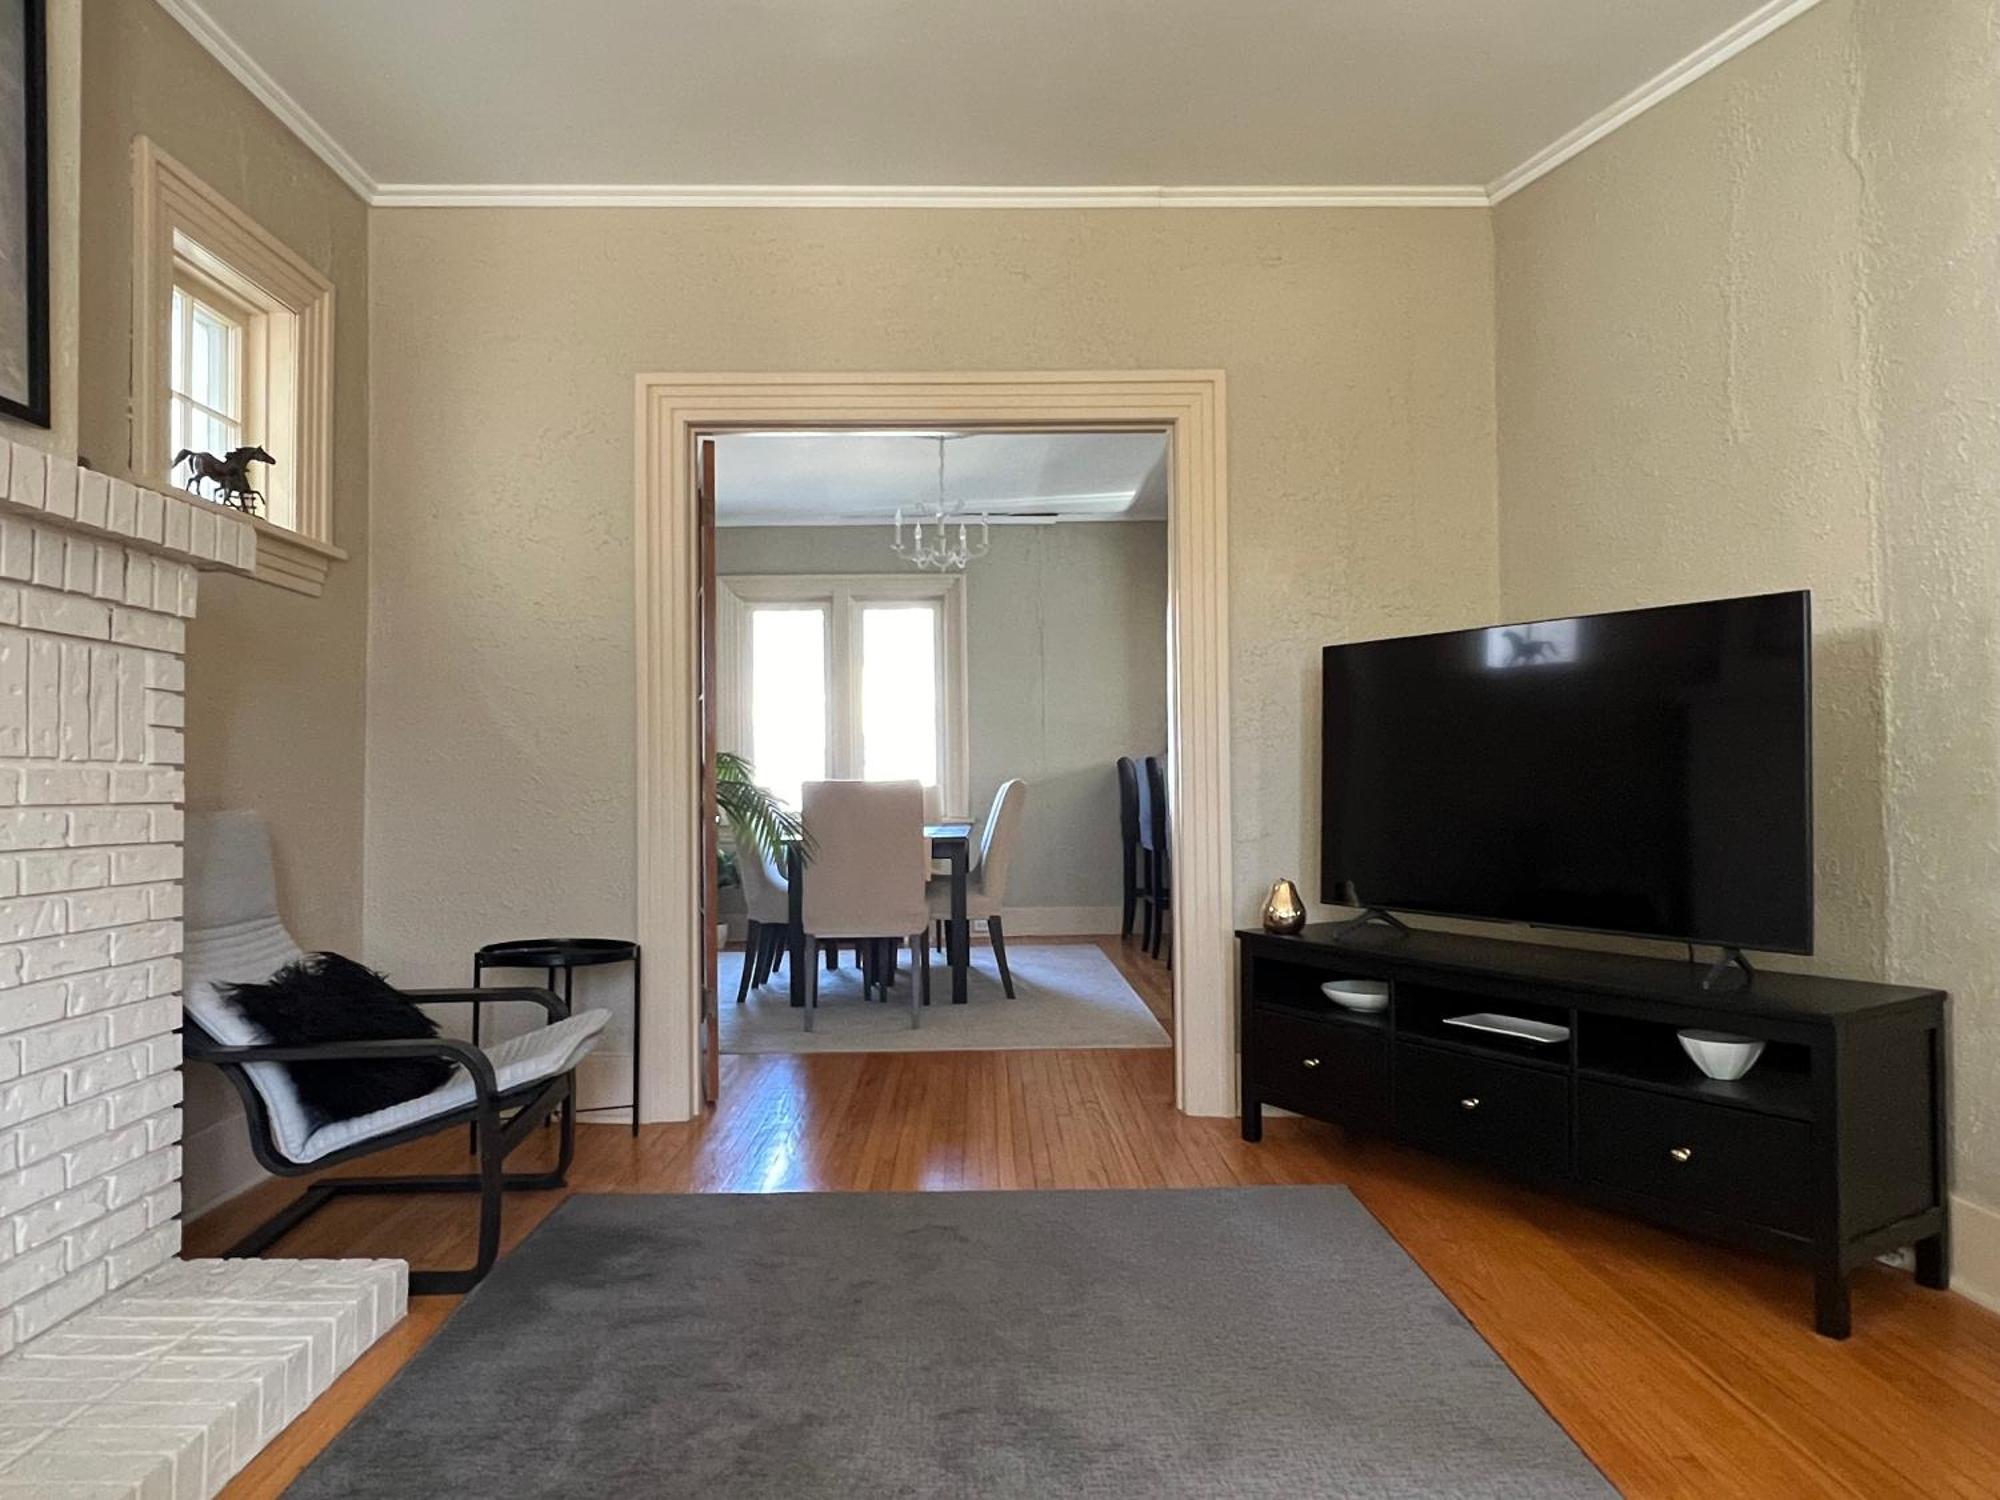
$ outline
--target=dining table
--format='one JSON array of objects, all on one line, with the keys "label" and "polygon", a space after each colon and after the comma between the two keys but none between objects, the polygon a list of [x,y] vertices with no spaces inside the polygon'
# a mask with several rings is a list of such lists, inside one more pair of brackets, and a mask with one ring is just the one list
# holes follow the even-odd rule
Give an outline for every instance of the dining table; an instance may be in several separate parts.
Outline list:
[{"label": "dining table", "polygon": [[[924,830],[933,859],[948,864],[951,912],[947,925],[946,955],[951,977],[951,999],[954,1004],[966,1004],[970,946],[970,932],[967,909],[972,823],[968,820],[947,820],[926,824]],[[791,1006],[803,1008],[806,998],[803,911],[803,896],[806,867],[797,843],[788,849],[788,915],[791,937],[789,992]]]}]

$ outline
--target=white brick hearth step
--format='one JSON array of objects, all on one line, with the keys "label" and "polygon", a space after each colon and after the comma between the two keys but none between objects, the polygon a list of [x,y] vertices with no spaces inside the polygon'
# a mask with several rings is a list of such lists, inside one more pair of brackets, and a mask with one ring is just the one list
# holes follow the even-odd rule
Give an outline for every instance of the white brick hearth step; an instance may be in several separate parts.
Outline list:
[{"label": "white brick hearth step", "polygon": [[205,1260],[170,1262],[0,1359],[0,1500],[207,1500],[407,1312],[407,1266],[399,1260]]}]

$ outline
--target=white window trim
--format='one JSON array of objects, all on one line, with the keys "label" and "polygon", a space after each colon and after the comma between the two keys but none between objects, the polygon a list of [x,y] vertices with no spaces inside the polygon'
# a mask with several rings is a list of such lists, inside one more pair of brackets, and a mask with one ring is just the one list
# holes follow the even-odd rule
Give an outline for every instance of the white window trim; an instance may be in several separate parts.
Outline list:
[{"label": "white window trim", "polygon": [[[134,188],[132,472],[150,487],[168,487],[208,504],[172,482],[169,407],[172,290],[177,262],[193,261],[195,271],[249,298],[289,312],[262,352],[260,378],[269,382],[273,422],[289,426],[286,434],[265,434],[246,421],[246,439],[277,443],[272,452],[290,468],[296,531],[251,516],[258,537],[257,577],[310,596],[321,594],[330,563],[347,557],[334,541],[332,506],[333,285],[326,277],[142,135],[134,143]],[[246,362],[261,355],[246,348]]]},{"label": "white window trim", "polygon": [[[965,578],[960,575],[725,575],[718,577],[717,658],[718,694],[717,747],[748,756],[751,740],[751,686],[743,667],[748,661],[751,604],[823,605],[829,609],[828,667],[845,656],[863,604],[902,600],[941,601],[943,683],[938,702],[941,761],[937,815],[969,815],[969,685]],[[829,681],[829,701],[834,721],[829,733],[829,755],[860,764],[860,673],[848,673],[847,702],[834,704]],[[841,734],[849,741],[843,748],[835,743]]]}]

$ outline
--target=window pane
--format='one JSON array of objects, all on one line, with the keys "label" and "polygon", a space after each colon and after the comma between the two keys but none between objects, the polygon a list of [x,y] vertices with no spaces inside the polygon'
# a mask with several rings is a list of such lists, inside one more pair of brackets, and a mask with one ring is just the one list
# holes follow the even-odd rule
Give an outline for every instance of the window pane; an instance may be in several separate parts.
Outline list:
[{"label": "window pane", "polygon": [[797,809],[800,804],[802,783],[827,777],[826,612],[820,608],[754,608],[751,617],[751,758],[759,783]]},{"label": "window pane", "polygon": [[188,440],[184,445],[195,451],[222,455],[240,445],[240,426],[198,408],[188,408]]},{"label": "window pane", "polygon": [[197,301],[193,306],[188,393],[201,403],[234,417],[240,411],[233,364],[233,326]]},{"label": "window pane", "polygon": [[938,784],[939,772],[937,709],[937,611],[933,605],[865,605],[862,611],[862,718],[863,776],[869,780],[917,780],[930,787]]}]

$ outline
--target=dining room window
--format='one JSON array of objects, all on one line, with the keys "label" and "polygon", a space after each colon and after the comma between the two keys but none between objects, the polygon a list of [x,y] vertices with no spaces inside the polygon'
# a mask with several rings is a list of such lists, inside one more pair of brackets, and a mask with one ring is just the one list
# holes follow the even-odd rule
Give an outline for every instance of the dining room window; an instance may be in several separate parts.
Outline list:
[{"label": "dining room window", "polygon": [[828,650],[827,609],[821,605],[772,603],[750,609],[750,660],[757,665],[750,678],[751,720],[750,758],[762,784],[795,808],[800,805],[802,784],[829,776],[827,704]]},{"label": "dining room window", "polygon": [[861,636],[859,654],[861,721],[861,777],[870,780],[919,780],[927,786],[938,786],[942,773],[937,706],[942,607],[938,601],[867,603],[860,608]]},{"label": "dining room window", "polygon": [[719,579],[718,744],[748,757],[761,783],[796,807],[804,782],[818,779],[917,780],[928,789],[931,813],[949,816],[965,812],[964,580],[959,578],[755,576]]}]

